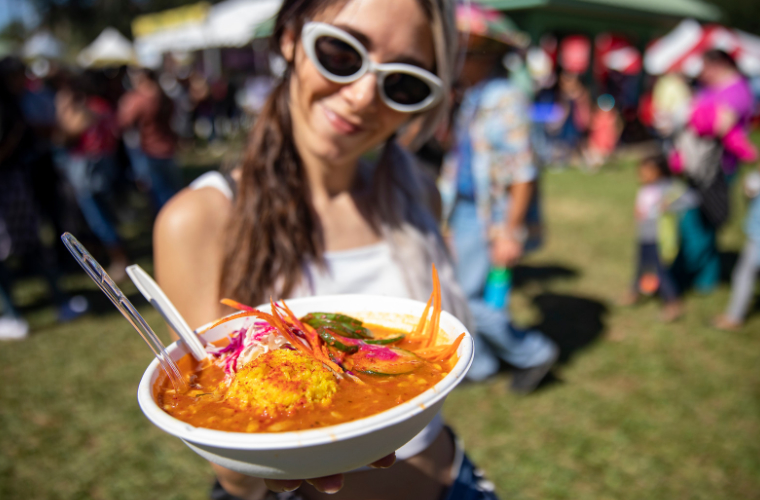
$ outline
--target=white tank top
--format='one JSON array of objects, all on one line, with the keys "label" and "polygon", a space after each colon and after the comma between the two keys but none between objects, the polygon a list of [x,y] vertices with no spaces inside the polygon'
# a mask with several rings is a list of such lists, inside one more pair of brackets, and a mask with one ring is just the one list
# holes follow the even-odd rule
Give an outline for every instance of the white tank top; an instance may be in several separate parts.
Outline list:
[{"label": "white tank top", "polygon": [[[405,285],[401,270],[392,256],[390,245],[384,241],[372,245],[341,251],[325,252],[324,259],[326,264],[324,269],[310,263],[307,267],[308,273],[291,295],[297,297],[340,294],[361,293],[409,298],[410,294]],[[433,421],[424,429],[396,452],[397,460],[405,460],[425,450],[437,437],[444,427],[442,417],[438,413]],[[190,184],[191,189],[210,187],[217,189],[229,199],[233,199],[233,191],[227,179],[219,172],[211,171],[202,175]]]},{"label": "white tank top", "polygon": [[401,271],[393,258],[389,244],[384,241],[373,245],[340,251],[324,252],[325,267],[321,267],[311,264],[307,266],[307,272],[302,283],[293,292],[293,297],[358,293],[410,298]]}]

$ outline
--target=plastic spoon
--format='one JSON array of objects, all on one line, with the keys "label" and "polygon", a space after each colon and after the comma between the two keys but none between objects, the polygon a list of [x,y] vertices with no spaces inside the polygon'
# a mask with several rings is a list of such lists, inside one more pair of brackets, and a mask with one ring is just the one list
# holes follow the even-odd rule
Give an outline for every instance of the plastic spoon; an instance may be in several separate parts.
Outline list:
[{"label": "plastic spoon", "polygon": [[88,275],[106,295],[127,320],[137,331],[149,346],[177,392],[187,387],[177,366],[166,351],[165,347],[159,338],[129,300],[102,267],[73,235],[67,232],[60,236],[65,246]]},{"label": "plastic spoon", "polygon": [[157,283],[152,278],[148,273],[143,270],[140,266],[135,264],[128,266],[126,270],[128,275],[145,298],[162,316],[172,329],[178,334],[188,347],[196,360],[201,361],[205,359],[208,355],[203,344],[174,306]]}]

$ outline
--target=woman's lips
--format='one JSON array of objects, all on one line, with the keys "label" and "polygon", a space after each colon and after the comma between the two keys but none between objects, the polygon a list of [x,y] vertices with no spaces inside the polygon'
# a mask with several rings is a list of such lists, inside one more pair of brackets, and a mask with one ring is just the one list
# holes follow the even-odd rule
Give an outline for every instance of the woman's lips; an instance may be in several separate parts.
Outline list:
[{"label": "woman's lips", "polygon": [[328,108],[323,106],[324,113],[329,123],[339,132],[349,135],[359,132],[361,127],[350,122]]}]

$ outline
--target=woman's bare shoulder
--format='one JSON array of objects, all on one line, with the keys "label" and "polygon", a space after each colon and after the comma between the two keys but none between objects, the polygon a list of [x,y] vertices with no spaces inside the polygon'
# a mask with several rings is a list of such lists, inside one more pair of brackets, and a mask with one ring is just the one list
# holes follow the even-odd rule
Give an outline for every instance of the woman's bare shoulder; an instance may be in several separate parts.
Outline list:
[{"label": "woman's bare shoulder", "polygon": [[210,187],[204,187],[197,189],[186,188],[173,197],[159,212],[154,229],[154,238],[162,240],[168,237],[184,244],[198,244],[218,236],[224,231],[232,210],[232,201],[217,189]]},{"label": "woman's bare shoulder", "polygon": [[193,326],[199,326],[219,316],[219,284],[224,256],[224,245],[227,222],[232,211],[232,202],[216,188],[207,187],[195,189],[185,189],[172,198],[161,210],[155,224],[153,243],[155,275],[158,282],[186,320]]}]

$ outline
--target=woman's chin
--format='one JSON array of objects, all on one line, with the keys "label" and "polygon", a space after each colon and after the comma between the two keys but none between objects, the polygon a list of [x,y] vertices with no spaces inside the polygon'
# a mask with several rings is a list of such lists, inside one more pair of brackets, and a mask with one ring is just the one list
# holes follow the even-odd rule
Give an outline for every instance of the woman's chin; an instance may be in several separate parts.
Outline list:
[{"label": "woman's chin", "polygon": [[332,140],[324,138],[319,138],[312,149],[314,156],[321,159],[322,161],[330,163],[342,163],[348,159],[353,149],[340,144]]},{"label": "woman's chin", "polygon": [[316,156],[330,162],[341,163],[352,158],[358,158],[365,147],[364,141],[358,136],[345,136],[338,134],[334,134],[324,130],[319,133],[315,134],[312,150]]}]

